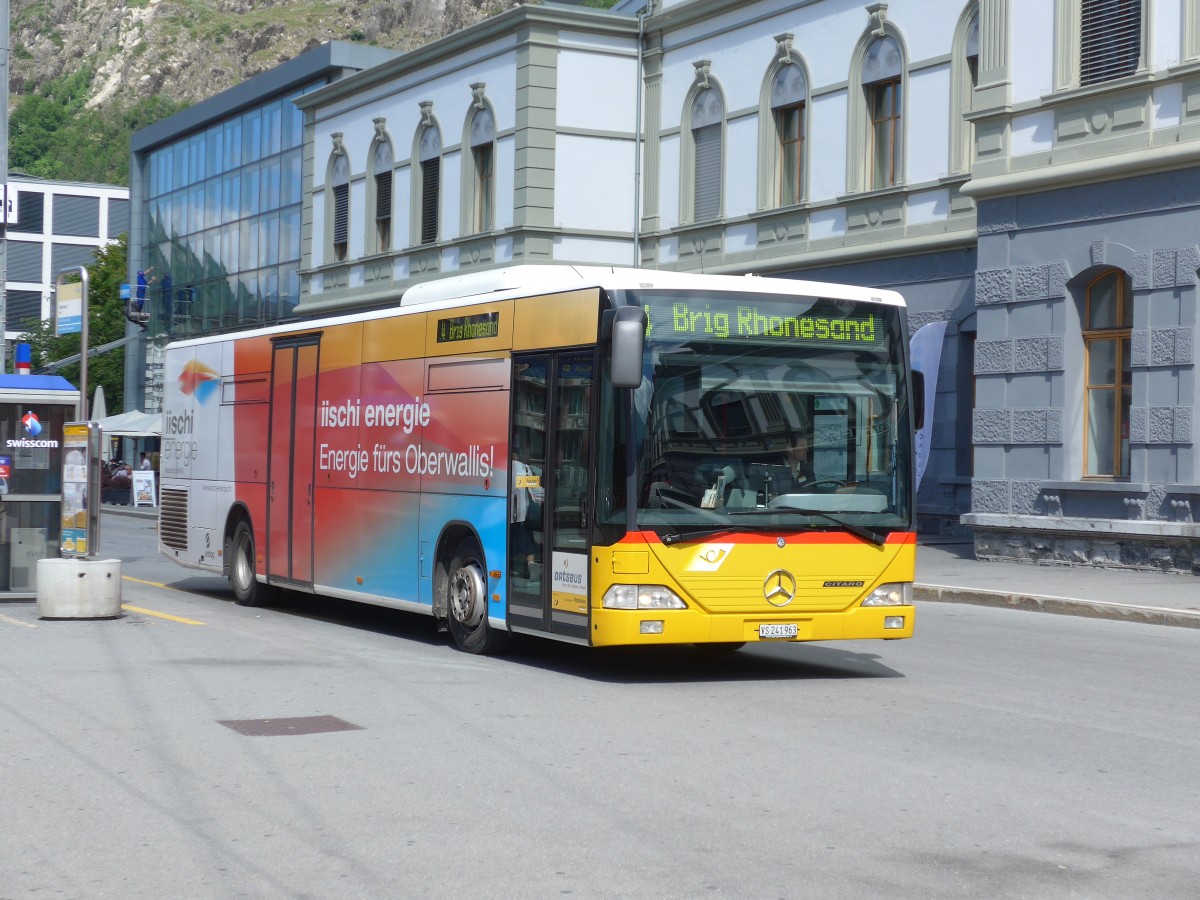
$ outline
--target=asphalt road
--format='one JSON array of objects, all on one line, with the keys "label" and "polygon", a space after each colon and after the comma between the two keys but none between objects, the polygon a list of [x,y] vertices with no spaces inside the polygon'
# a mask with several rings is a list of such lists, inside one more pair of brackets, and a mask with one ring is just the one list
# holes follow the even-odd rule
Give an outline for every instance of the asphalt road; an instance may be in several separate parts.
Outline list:
[{"label": "asphalt road", "polygon": [[[31,603],[0,603],[0,898],[114,898],[701,897],[1195,897],[1200,889],[1199,631],[969,606],[923,604],[912,642],[761,646],[718,658],[691,650],[599,652],[537,641],[502,659],[459,654],[423,617],[295,596],[276,611],[237,608],[220,580],[197,576],[153,556],[153,523],[106,516],[102,555],[124,558],[124,603],[140,608],[112,621],[43,621]],[[249,737],[223,723],[332,715],[357,729]]]}]

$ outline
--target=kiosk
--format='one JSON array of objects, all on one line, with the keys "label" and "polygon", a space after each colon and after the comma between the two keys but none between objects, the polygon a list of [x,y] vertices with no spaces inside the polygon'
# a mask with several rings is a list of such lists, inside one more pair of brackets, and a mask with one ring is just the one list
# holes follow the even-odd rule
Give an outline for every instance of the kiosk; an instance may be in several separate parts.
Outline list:
[{"label": "kiosk", "polygon": [[62,479],[64,424],[75,419],[80,399],[79,391],[59,375],[0,375],[0,597],[36,599],[38,560],[60,557],[63,491]]}]

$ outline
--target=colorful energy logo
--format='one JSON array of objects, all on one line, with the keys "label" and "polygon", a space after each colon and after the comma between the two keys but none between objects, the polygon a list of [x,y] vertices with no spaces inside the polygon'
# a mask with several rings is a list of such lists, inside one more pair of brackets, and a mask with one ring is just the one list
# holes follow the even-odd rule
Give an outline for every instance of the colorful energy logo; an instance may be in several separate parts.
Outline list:
[{"label": "colorful energy logo", "polygon": [[43,430],[38,417],[34,412],[29,411],[21,419],[25,431],[30,437],[39,435]]},{"label": "colorful energy logo", "polygon": [[202,404],[206,403],[216,394],[220,381],[218,373],[205,365],[195,360],[191,360],[184,367],[178,379],[180,388],[184,395],[195,396],[196,400]]}]

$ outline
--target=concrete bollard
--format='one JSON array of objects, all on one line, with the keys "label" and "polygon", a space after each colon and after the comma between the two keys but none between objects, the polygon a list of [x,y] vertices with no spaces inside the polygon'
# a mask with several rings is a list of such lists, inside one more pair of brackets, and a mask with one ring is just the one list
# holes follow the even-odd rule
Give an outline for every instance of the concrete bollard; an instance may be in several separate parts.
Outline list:
[{"label": "concrete bollard", "polygon": [[37,561],[37,606],[39,617],[46,619],[113,618],[120,616],[122,590],[121,561],[117,559],[103,560],[61,558],[50,558]]}]

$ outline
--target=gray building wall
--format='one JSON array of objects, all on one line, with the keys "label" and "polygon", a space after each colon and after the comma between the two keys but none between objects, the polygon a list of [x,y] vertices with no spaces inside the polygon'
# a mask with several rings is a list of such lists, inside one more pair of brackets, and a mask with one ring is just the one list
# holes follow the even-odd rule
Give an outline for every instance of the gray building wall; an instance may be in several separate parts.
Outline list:
[{"label": "gray building wall", "polygon": [[[1200,571],[1200,532],[1192,519],[1200,494],[1193,422],[1196,408],[1196,291],[1200,227],[1200,169],[1192,168],[1064,189],[980,200],[978,210],[976,405],[973,419],[974,471],[971,513],[963,520],[975,528],[977,554]],[[1086,287],[1110,267],[1128,273],[1132,284],[1133,316],[1131,339],[1132,396],[1129,419],[1130,477],[1126,480],[1084,477],[1085,363],[1082,328]]]}]

